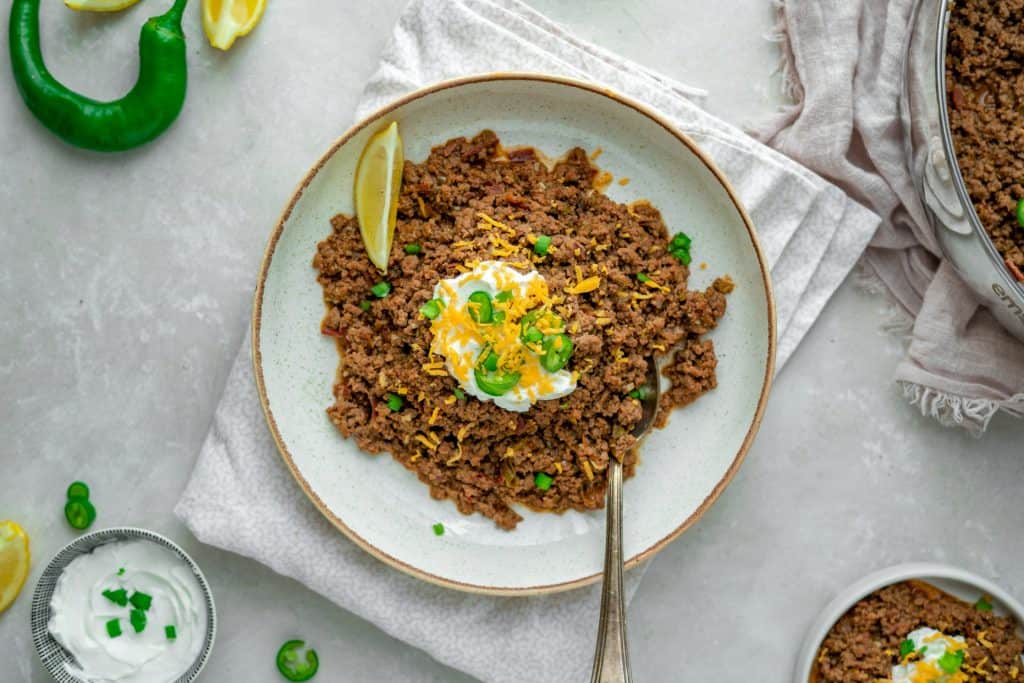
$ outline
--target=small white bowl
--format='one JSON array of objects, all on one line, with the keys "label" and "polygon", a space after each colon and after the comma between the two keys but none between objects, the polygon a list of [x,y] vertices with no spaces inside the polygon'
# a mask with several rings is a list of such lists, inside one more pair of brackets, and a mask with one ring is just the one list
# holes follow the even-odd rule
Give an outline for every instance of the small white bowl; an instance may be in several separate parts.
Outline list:
[{"label": "small white bowl", "polygon": [[808,683],[821,644],[835,623],[853,606],[863,598],[884,587],[912,579],[923,581],[953,596],[973,604],[981,596],[988,596],[996,614],[1013,617],[1018,624],[1017,634],[1024,638],[1024,605],[997,586],[985,579],[965,570],[947,565],[928,563],[913,563],[899,565],[876,572],[858,581],[839,594],[819,615],[812,624],[801,647],[794,672],[793,683]]},{"label": "small white bowl", "polygon": [[164,536],[148,530],[131,527],[117,527],[98,530],[79,537],[62,548],[50,561],[42,573],[34,591],[31,609],[31,627],[33,642],[44,667],[58,683],[82,683],[81,679],[70,674],[65,663],[76,664],[74,659],[50,634],[48,626],[50,618],[50,603],[58,580],[63,571],[74,559],[108,543],[129,540],[147,540],[168,549],[185,562],[192,570],[199,584],[205,600],[207,619],[206,637],[202,649],[189,669],[173,683],[190,683],[196,679],[208,660],[215,640],[217,619],[215,605],[210,587],[198,565],[176,544]]}]

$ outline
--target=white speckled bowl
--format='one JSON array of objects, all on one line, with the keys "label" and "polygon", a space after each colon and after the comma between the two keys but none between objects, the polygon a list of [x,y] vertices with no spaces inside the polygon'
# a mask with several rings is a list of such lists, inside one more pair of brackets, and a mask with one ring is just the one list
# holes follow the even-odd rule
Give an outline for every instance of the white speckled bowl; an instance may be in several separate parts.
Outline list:
[{"label": "white speckled bowl", "polygon": [[984,595],[991,599],[994,612],[1001,615],[1013,617],[1018,625],[1017,634],[1024,638],[1024,606],[1007,593],[987,580],[968,571],[948,565],[929,563],[912,563],[891,567],[872,574],[858,581],[839,594],[819,615],[812,624],[801,647],[794,672],[793,683],[809,683],[812,670],[821,644],[833,626],[849,609],[866,596],[886,586],[913,579],[928,583],[951,595],[972,604]]},{"label": "white speckled bowl", "polygon": [[[710,335],[720,358],[718,388],[673,416],[667,429],[654,432],[643,445],[641,466],[625,486],[625,553],[630,567],[650,557],[694,523],[724,489],[738,469],[758,427],[772,377],[775,347],[775,318],[768,273],[752,225],[727,182],[696,145],[650,109],[601,88],[565,79],[524,74],[493,74],[445,82],[414,93],[384,108],[345,133],[303,179],[272,234],[261,271],[253,311],[253,350],[256,379],[269,427],[287,466],[319,510],[356,543],[379,558],[419,578],[462,590],[506,594],[550,592],[582,585],[599,579],[603,562],[604,512],[547,514],[521,510],[525,518],[514,533],[500,530],[484,516],[462,516],[451,502],[432,500],[426,487],[392,458],[368,456],[339,434],[325,416],[339,358],[332,340],[318,333],[325,306],[311,263],[318,242],[330,234],[330,217],[353,211],[353,173],[367,139],[389,121],[399,121],[407,160],[423,160],[432,147],[456,136],[471,136],[488,127],[508,146],[530,145],[555,158],[576,146],[604,150],[598,164],[616,176],[631,178],[629,185],[611,184],[607,194],[619,201],[647,198],[660,209],[669,227],[693,235],[695,263],[708,262],[707,270],[693,269],[691,285],[705,288],[715,276],[727,273],[738,283],[721,326]],[[430,528],[441,521],[448,533],[437,538]]]},{"label": "white speckled bowl", "polygon": [[81,683],[81,679],[71,675],[65,667],[65,663],[76,664],[75,660],[51,635],[48,628],[50,617],[50,604],[57,582],[65,568],[75,559],[107,543],[130,540],[143,540],[157,544],[171,551],[190,567],[196,578],[205,599],[207,629],[203,646],[192,665],[175,683],[189,683],[196,680],[209,658],[215,641],[217,621],[215,603],[209,586],[201,570],[188,554],[171,540],[153,531],[131,527],[116,527],[97,530],[80,536],[66,545],[52,558],[43,571],[34,590],[31,608],[31,629],[34,646],[45,668],[58,683]]}]

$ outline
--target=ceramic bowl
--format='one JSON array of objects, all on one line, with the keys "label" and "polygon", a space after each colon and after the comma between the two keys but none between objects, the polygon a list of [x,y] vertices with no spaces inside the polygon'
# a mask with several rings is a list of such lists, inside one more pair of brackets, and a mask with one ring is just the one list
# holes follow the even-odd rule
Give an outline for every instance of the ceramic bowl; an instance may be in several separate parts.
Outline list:
[{"label": "ceramic bowl", "polygon": [[215,641],[217,621],[215,605],[209,585],[197,564],[176,544],[164,536],[148,530],[130,527],[118,527],[99,530],[81,536],[66,545],[52,558],[43,571],[34,590],[31,608],[31,629],[34,645],[44,667],[58,683],[83,683],[81,679],[70,674],[64,664],[77,665],[74,659],[51,635],[48,628],[51,614],[50,603],[59,578],[66,567],[75,559],[107,543],[130,540],[143,540],[155,543],[171,551],[189,566],[195,575],[205,599],[207,629],[203,647],[191,667],[173,683],[189,683],[196,680],[209,658]]},{"label": "ceramic bowl", "polygon": [[965,570],[948,565],[929,563],[914,563],[900,565],[878,571],[858,581],[840,593],[819,615],[812,624],[802,645],[798,656],[792,683],[809,683],[812,670],[822,643],[833,626],[849,609],[866,596],[886,586],[913,579],[928,583],[951,595],[972,604],[983,596],[987,596],[992,604],[994,613],[1013,618],[1018,624],[1018,635],[1024,638],[1024,606],[1002,589],[983,578]]},{"label": "ceramic bowl", "polygon": [[[654,431],[643,446],[638,473],[625,484],[625,553],[628,568],[650,557],[694,523],[719,496],[738,469],[758,427],[773,373],[776,325],[767,269],[752,224],[727,181],[695,144],[656,113],[611,91],[571,80],[528,74],[493,74],[445,82],[414,93],[387,106],[352,128],[332,145],[301,182],[272,233],[259,276],[253,314],[253,356],[257,386],[270,431],[288,468],[314,504],[335,526],[364,549],[393,566],[425,580],[463,590],[503,594],[541,593],[567,589],[598,580],[603,564],[605,512],[549,514],[520,510],[525,518],[514,532],[499,530],[489,518],[461,515],[450,501],[433,501],[423,483],[389,456],[370,456],[341,436],[326,417],[339,358],[332,340],[318,332],[325,306],[311,263],[318,242],[329,236],[332,215],[353,212],[353,172],[367,139],[389,121],[398,121],[408,160],[423,161],[432,147],[456,136],[473,136],[485,127],[495,131],[505,146],[530,145],[554,159],[576,146],[603,151],[598,165],[618,177],[630,177],[629,185],[612,184],[606,192],[618,202],[649,198],[673,230],[684,230],[695,239],[694,263],[707,262],[707,269],[692,268],[691,287],[704,289],[716,275],[729,274],[737,284],[722,324],[711,334],[719,359],[719,386],[692,405],[674,412],[667,429]],[[430,528],[441,521],[447,532],[438,538]]]}]

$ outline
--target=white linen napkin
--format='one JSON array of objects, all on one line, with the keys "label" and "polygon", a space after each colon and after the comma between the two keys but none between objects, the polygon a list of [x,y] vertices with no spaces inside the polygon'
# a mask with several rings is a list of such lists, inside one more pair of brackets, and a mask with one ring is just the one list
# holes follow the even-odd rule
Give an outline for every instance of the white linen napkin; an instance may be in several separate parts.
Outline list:
[{"label": "white linen napkin", "polygon": [[1024,416],[1024,345],[1006,332],[944,259],[917,195],[905,161],[899,107],[904,48],[911,11],[919,0],[777,0],[779,39],[783,46],[786,85],[795,102],[759,133],[769,144],[835,182],[885,219],[865,254],[865,267],[882,282],[907,323],[901,326],[909,338],[908,355],[898,367],[895,378],[911,403],[943,424],[962,427],[979,436],[999,409],[1019,417]]},{"label": "white linen napkin", "polygon": [[[460,593],[421,582],[392,569],[360,550],[332,527],[307,500],[282,463],[269,436],[256,394],[248,336],[237,358],[190,481],[175,511],[201,541],[251,557],[297,580],[396,637],[423,649],[440,661],[487,681],[583,681],[588,677],[598,614],[598,586],[552,596],[529,598],[490,598]],[[816,175],[700,109],[701,91],[675,82],[573,37],[517,0],[414,0],[403,14],[358,108],[358,117],[409,91],[444,78],[496,70],[522,70],[559,74],[595,81],[657,108],[694,139],[728,175],[754,219],[773,273],[779,316],[779,365],[785,362],[850,269],[878,225],[878,218]],[[252,490],[271,491],[258,521],[244,512]],[[308,552],[292,554],[271,540],[287,535]],[[641,566],[627,575],[628,595],[632,595],[645,570]]]}]

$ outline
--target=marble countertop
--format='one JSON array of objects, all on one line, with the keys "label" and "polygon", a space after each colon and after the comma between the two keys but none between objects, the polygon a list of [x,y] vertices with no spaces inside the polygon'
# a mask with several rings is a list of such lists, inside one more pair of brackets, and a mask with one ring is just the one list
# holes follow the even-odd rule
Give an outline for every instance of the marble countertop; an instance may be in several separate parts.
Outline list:
[{"label": "marble countertop", "polygon": [[[170,513],[196,456],[247,322],[256,270],[271,226],[304,170],[349,123],[359,93],[405,0],[357,3],[317,0],[271,2],[261,25],[225,55],[208,48],[199,25],[198,0],[185,16],[191,84],[185,110],[176,125],[156,144],[116,157],[81,153],[59,142],[32,119],[12,88],[5,49],[0,79],[0,203],[5,215],[0,233],[0,387],[5,401],[0,416],[0,517],[18,520],[32,536],[34,567],[23,595],[0,619],[4,681],[47,681],[34,653],[27,624],[31,591],[47,558],[74,536],[62,519],[64,487],[78,477],[92,484],[100,525],[130,524],[155,529],[179,541],[203,567],[217,596],[221,629],[204,681],[277,681],[271,654],[286,637],[301,632],[316,640],[325,681],[470,681],[258,563],[199,544]],[[989,577],[1018,597],[1024,596],[1023,425],[998,416],[983,441],[935,425],[905,403],[891,377],[902,352],[901,341],[882,330],[886,305],[847,282],[778,379],[759,438],[733,484],[697,525],[656,558],[630,609],[631,647],[636,680],[742,681],[754,661],[766,681],[787,681],[804,629],[835,592],[869,571],[908,560],[951,562]],[[668,0],[529,1],[582,36],[678,79],[710,90],[709,108],[737,124],[771,113],[781,102],[776,75],[777,49],[763,38],[774,20],[768,0],[735,0],[731,4]],[[137,28],[160,2],[149,0],[119,16],[74,15],[56,2],[43,3],[43,48],[54,74],[98,98],[118,96],[135,79]]]}]

